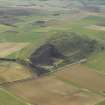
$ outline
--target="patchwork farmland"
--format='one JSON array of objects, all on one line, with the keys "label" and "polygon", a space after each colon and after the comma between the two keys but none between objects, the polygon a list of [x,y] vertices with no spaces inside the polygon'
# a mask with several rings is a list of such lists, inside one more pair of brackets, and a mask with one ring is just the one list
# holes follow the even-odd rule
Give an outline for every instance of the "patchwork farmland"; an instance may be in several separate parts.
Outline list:
[{"label": "patchwork farmland", "polygon": [[[23,97],[23,98],[25,97],[33,104],[46,105],[46,104],[49,105],[49,104],[52,105],[58,105],[58,104],[62,105],[66,104],[67,105],[73,104],[71,105],[84,105],[91,104],[91,105],[101,101],[105,98],[104,97],[95,93],[91,93],[91,91],[84,89],[80,89],[75,86],[71,84],[69,84],[56,78],[55,76],[50,76],[52,77],[46,77],[35,80],[28,81],[20,83],[12,84],[14,85],[9,86],[9,89],[13,92],[14,92],[19,96]],[[24,87],[25,85],[25,89]]]},{"label": "patchwork farmland", "polygon": [[0,105],[105,105],[105,43],[105,1],[101,0],[39,0],[0,0]]}]

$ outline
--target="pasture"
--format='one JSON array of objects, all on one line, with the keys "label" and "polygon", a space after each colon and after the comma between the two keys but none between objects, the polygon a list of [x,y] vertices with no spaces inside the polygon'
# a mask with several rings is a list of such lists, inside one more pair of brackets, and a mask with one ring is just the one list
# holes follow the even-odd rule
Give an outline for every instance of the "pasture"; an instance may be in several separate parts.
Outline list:
[{"label": "pasture", "polygon": [[9,92],[1,87],[0,88],[0,105],[29,105],[24,102],[26,101],[24,101],[20,98]]},{"label": "pasture", "polygon": [[93,68],[93,70],[95,70],[101,73],[105,73],[105,68],[104,70],[105,66],[105,52],[97,52],[99,53],[95,53],[90,56],[87,61],[85,65],[89,67],[89,68]]}]

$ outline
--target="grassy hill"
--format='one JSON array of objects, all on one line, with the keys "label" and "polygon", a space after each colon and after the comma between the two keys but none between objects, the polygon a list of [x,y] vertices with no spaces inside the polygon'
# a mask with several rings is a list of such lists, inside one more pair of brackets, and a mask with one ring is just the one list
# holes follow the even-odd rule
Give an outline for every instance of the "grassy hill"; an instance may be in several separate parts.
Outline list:
[{"label": "grassy hill", "polygon": [[[18,53],[18,57],[21,58],[25,59],[29,58],[32,53],[32,52],[36,51],[39,47],[47,43],[51,43],[55,45],[64,55],[68,55],[72,60],[76,61],[81,58],[87,58],[89,57],[87,64],[86,62],[87,66],[88,66],[100,71],[104,71],[104,64],[103,58],[104,54],[104,50],[103,52],[105,45],[105,40],[104,42],[105,36],[104,37],[105,31],[97,30],[96,28],[96,30],[89,28],[87,28],[91,26],[92,25],[97,25],[103,23],[101,22],[105,23],[104,22],[105,17],[103,16],[88,16],[88,17],[81,19],[75,22],[71,22],[65,21],[65,24],[63,24],[63,23],[59,25],[59,24],[54,26],[50,26],[50,28],[44,27],[42,27],[38,29],[40,32],[45,34],[45,36],[43,37],[38,35],[38,37],[34,39],[30,45]],[[95,56],[94,53],[90,55],[89,53],[88,46],[92,47],[94,51],[94,47],[95,47]],[[9,56],[11,57],[15,57],[15,54],[13,54]],[[78,55],[79,52],[81,52],[81,48],[83,52],[82,53]],[[71,57],[73,54],[76,55],[74,58]],[[103,61],[103,62],[103,63],[97,64],[101,61]],[[48,32],[43,32],[42,30],[46,31]],[[89,45],[84,45],[86,43]],[[86,57],[87,53],[89,55]],[[64,31],[61,30],[64,29]],[[96,60],[96,62],[93,61]],[[90,45],[94,44],[91,46]],[[81,45],[82,47],[80,47]],[[98,44],[95,44],[96,43]]]}]

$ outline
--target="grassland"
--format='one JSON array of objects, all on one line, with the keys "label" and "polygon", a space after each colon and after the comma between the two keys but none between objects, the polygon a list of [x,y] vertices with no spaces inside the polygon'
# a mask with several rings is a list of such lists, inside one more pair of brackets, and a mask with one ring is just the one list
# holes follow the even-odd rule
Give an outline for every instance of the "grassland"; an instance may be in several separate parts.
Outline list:
[{"label": "grassland", "polygon": [[22,100],[20,99],[22,98],[19,98],[11,93],[4,89],[0,88],[0,105],[28,105]]},{"label": "grassland", "polygon": [[105,105],[105,101],[103,101],[97,104],[95,105]]},{"label": "grassland", "polygon": [[105,52],[98,52],[100,53],[95,53],[89,57],[87,63],[86,64],[87,66],[96,70],[99,72],[105,73],[105,68],[104,70],[105,66],[105,62],[104,58],[105,60],[104,56],[105,58],[104,54],[105,56]]},{"label": "grassland", "polygon": [[4,25],[0,24],[0,32],[4,32],[10,29],[12,28],[9,26]]}]

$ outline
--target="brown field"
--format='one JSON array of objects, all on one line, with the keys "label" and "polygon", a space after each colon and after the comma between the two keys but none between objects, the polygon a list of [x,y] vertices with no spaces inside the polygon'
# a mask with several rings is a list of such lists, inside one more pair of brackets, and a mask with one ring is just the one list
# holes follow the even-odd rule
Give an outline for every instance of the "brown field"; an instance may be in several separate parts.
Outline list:
[{"label": "brown field", "polygon": [[0,63],[0,83],[9,82],[20,80],[30,78],[32,77],[32,75],[31,71],[27,68],[21,65],[16,63],[13,63],[9,62],[11,63],[7,62],[7,64],[5,61],[4,63]]},{"label": "brown field", "polygon": [[70,84],[64,82],[58,79],[54,76],[49,76],[47,77],[43,77],[39,79],[26,81],[18,83],[15,83],[9,86],[9,90],[16,93],[17,95],[22,97],[28,101],[33,104],[42,105],[93,105],[100,101],[102,101],[104,97],[99,95],[94,94],[87,90],[81,90],[78,88]]},{"label": "brown field", "polygon": [[80,64],[76,64],[78,65],[71,65],[73,66],[68,65],[62,68],[61,69],[61,70],[54,74],[58,77],[56,78],[62,79],[66,81],[70,81],[74,83],[83,88],[86,88],[97,92],[104,93],[105,91],[105,76],[104,74],[100,74],[96,72],[94,71],[96,70],[91,70],[91,69]]},{"label": "brown field", "polygon": [[0,57],[4,57],[10,55],[12,53],[20,50],[29,44],[30,43],[22,43],[8,42],[3,42],[1,43],[0,44]]}]

